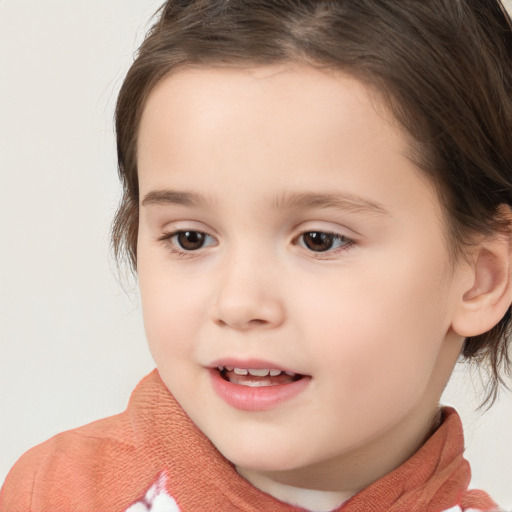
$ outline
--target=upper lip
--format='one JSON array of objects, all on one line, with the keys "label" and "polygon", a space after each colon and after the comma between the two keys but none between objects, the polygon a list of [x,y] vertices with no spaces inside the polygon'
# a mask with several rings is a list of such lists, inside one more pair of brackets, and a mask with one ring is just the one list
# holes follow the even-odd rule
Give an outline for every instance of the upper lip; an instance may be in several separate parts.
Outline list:
[{"label": "upper lip", "polygon": [[210,363],[208,367],[212,368],[225,367],[230,367],[244,369],[274,369],[299,375],[304,375],[295,369],[284,366],[282,364],[266,360],[258,359],[244,359],[229,357],[225,358],[220,358]]}]

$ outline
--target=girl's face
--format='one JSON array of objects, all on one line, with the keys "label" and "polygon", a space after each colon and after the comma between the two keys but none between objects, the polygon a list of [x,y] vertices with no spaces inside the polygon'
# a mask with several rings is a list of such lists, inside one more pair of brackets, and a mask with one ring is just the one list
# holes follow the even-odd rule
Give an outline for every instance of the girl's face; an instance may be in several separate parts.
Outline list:
[{"label": "girl's face", "polygon": [[408,157],[408,142],[376,94],[360,82],[346,75],[290,65],[250,69],[187,69],[163,79],[151,93],[141,122],[139,143],[140,219],[138,246],[138,271],[147,338],[161,377],[189,416],[214,444],[251,482],[266,477],[288,484],[329,489],[343,483],[357,490],[402,462],[423,442],[435,416],[438,400],[461,348],[461,338],[450,329],[453,315],[468,283],[457,265],[453,266],[446,248],[442,209],[432,187]]}]

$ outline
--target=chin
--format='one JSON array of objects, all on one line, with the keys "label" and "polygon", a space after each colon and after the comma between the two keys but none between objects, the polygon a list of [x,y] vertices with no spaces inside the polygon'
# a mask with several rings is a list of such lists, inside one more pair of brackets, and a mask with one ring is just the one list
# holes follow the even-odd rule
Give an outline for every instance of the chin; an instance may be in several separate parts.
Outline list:
[{"label": "chin", "polygon": [[299,460],[297,456],[299,451],[296,446],[283,450],[284,449],[277,450],[272,447],[265,448],[260,445],[256,446],[253,445],[252,449],[236,447],[230,447],[226,449],[217,446],[222,455],[239,469],[244,469],[259,472],[275,472],[292,471],[304,466],[308,462],[303,460]]}]

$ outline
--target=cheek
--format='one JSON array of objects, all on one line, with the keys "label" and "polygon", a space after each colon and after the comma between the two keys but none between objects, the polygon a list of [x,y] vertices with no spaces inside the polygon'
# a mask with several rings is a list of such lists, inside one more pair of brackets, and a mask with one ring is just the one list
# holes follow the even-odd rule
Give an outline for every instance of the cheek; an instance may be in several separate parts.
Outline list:
[{"label": "cheek", "polygon": [[183,284],[183,277],[161,270],[155,265],[143,265],[139,271],[139,282],[145,330],[148,343],[157,363],[159,355],[176,355],[187,350],[191,337],[198,328],[206,311],[202,295],[204,295],[204,286],[199,282]]},{"label": "cheek", "polygon": [[302,303],[296,302],[297,308],[303,311],[303,327],[307,332],[307,338],[319,341],[311,343],[309,356],[319,367],[328,367],[331,375],[335,374],[339,385],[360,392],[384,397],[403,385],[405,394],[412,387],[420,387],[426,385],[449,326],[445,307],[446,291],[439,273],[433,273],[435,258],[415,258],[413,264],[401,264],[398,271],[394,272],[390,263],[391,259],[372,269],[369,265],[362,265],[360,271],[354,269],[328,282],[311,288],[306,299],[303,295]]}]

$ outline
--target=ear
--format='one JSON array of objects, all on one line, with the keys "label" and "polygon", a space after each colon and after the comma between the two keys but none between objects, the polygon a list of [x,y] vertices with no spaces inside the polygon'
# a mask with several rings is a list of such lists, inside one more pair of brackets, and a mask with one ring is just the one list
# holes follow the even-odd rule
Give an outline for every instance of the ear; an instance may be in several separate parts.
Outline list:
[{"label": "ear", "polygon": [[[512,302],[511,263],[511,234],[509,230],[484,239],[475,247],[467,272],[465,282],[471,284],[463,289],[452,322],[452,328],[459,335],[465,337],[477,336],[486,332],[492,328],[502,319]],[[500,208],[500,217],[512,222],[512,212],[508,206]]]}]

